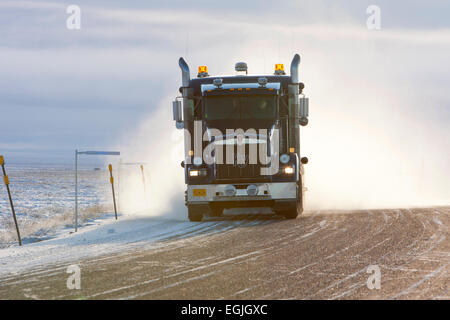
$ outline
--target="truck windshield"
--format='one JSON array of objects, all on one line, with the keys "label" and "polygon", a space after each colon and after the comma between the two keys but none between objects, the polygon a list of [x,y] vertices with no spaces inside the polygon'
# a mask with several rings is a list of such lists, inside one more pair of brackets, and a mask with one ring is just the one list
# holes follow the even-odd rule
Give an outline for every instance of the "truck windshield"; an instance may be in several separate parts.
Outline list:
[{"label": "truck windshield", "polygon": [[272,119],[276,117],[276,96],[270,95],[238,96],[239,95],[229,95],[225,96],[212,96],[204,98],[205,104],[205,112],[204,116],[206,120],[244,119]]}]

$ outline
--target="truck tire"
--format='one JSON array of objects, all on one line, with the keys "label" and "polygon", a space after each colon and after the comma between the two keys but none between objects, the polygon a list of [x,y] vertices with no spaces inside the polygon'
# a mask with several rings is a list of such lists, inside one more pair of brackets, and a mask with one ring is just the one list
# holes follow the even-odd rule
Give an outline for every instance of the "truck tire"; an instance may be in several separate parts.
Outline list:
[{"label": "truck tire", "polygon": [[202,220],[203,216],[203,212],[198,208],[194,206],[188,206],[188,217],[191,222],[199,222]]},{"label": "truck tire", "polygon": [[303,188],[301,183],[301,181],[297,187],[297,199],[290,207],[276,212],[277,214],[282,215],[287,219],[295,219],[300,215],[302,214],[303,210]]},{"label": "truck tire", "polygon": [[303,212],[303,208],[301,202],[301,197],[296,204],[295,207],[290,210],[283,211],[283,213],[282,213],[285,217],[287,219],[295,219]]},{"label": "truck tire", "polygon": [[224,208],[218,207],[211,207],[209,213],[210,217],[221,217],[223,214]]},{"label": "truck tire", "polygon": [[298,196],[297,207],[297,215],[301,215],[303,213],[304,207],[305,191],[303,175],[304,169],[303,170],[303,165],[301,165],[301,171],[302,173],[300,177],[300,181],[298,183],[298,187],[297,192]]}]

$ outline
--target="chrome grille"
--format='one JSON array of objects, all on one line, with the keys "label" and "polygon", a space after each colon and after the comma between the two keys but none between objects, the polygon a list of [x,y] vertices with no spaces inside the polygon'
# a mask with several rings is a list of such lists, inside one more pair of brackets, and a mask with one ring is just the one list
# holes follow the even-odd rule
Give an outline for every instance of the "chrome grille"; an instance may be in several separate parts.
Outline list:
[{"label": "chrome grille", "polygon": [[227,179],[250,178],[260,178],[261,176],[260,170],[261,166],[257,164],[249,164],[240,166],[228,164],[217,164],[216,167],[216,179]]}]

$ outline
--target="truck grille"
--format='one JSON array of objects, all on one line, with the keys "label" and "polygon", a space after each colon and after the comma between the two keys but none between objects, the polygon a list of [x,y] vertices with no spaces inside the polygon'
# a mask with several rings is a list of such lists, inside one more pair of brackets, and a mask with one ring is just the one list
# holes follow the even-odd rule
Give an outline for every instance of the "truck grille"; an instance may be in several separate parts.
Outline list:
[{"label": "truck grille", "polygon": [[261,178],[260,170],[261,166],[257,164],[249,164],[241,166],[234,165],[228,164],[217,164],[216,167],[216,179],[237,179],[242,178],[246,179],[253,178]]},{"label": "truck grille", "polygon": [[[266,167],[266,165],[263,165],[257,161],[257,163],[250,163],[249,154],[250,154],[249,145],[246,143],[244,153],[240,153],[236,145],[235,145],[233,153],[234,161],[231,163],[216,163],[216,180],[264,180],[264,181],[271,178],[266,175],[261,175],[261,167]],[[224,148],[223,160],[226,162],[228,149]]]}]

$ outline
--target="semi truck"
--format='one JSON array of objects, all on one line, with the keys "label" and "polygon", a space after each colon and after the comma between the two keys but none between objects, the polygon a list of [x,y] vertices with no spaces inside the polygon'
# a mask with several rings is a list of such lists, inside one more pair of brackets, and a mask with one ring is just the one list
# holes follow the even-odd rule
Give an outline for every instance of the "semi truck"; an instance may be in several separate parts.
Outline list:
[{"label": "semi truck", "polygon": [[184,171],[186,185],[185,200],[189,221],[201,221],[204,216],[220,217],[227,208],[270,207],[275,213],[290,219],[294,219],[303,212],[305,188],[304,183],[304,167],[309,158],[301,156],[300,139],[300,127],[308,125],[309,107],[309,99],[303,93],[304,85],[299,79],[300,56],[295,54],[290,66],[290,75],[286,75],[283,64],[275,64],[274,73],[269,75],[249,75],[247,63],[242,62],[235,63],[235,74],[230,76],[209,75],[207,66],[199,66],[197,77],[191,79],[189,66],[183,58],[178,59],[182,77],[182,85],[179,89],[180,93],[173,102],[173,116],[177,129],[184,129],[184,160],[180,163]]}]

